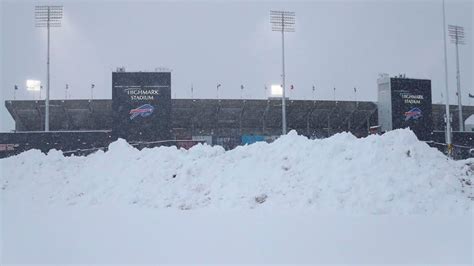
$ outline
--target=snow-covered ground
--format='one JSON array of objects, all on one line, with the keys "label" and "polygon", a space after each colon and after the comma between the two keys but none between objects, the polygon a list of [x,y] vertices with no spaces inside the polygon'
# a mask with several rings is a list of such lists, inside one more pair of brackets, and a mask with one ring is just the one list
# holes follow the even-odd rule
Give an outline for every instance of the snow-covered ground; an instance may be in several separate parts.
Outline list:
[{"label": "snow-covered ground", "polygon": [[114,206],[101,206],[87,207],[81,206],[48,208],[33,211],[29,208],[9,208],[5,213],[2,235],[4,259],[0,261],[2,266],[8,263],[37,264],[107,264],[111,265],[126,264],[183,263],[201,265],[231,263],[242,264],[285,263],[292,265],[299,263],[322,263],[326,264],[340,263],[365,265],[369,264],[380,265],[473,265],[472,219],[468,216],[429,216],[349,215],[320,215],[314,212],[300,211],[241,210],[237,211],[209,210],[180,211],[176,210],[157,210],[134,206],[123,206],[118,204]]},{"label": "snow-covered ground", "polygon": [[256,263],[317,263],[463,263],[469,266],[474,261],[473,234],[473,187],[474,160],[455,161],[447,159],[443,154],[421,142],[408,130],[396,130],[383,135],[358,139],[346,133],[320,140],[309,140],[292,132],[270,144],[258,143],[226,151],[217,146],[198,145],[188,150],[164,147],[138,151],[122,140],[112,143],[108,152],[99,152],[86,157],[63,157],[60,152],[52,151],[45,155],[37,151],[29,151],[14,157],[0,160],[2,241],[0,263],[176,263],[209,263],[213,262]]}]

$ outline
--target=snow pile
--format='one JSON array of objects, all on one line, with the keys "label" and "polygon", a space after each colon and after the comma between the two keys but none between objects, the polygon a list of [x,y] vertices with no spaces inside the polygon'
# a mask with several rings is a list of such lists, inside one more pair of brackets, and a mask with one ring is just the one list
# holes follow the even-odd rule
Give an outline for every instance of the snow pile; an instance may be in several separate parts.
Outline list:
[{"label": "snow pile", "polygon": [[77,205],[126,204],[153,208],[192,209],[208,208],[225,209],[273,208],[311,209],[324,212],[336,212],[370,214],[466,213],[471,210],[473,201],[471,200],[474,160],[457,161],[449,160],[440,152],[417,140],[416,136],[409,130],[396,130],[381,136],[370,136],[360,140],[346,132],[323,140],[309,140],[293,131],[270,144],[258,143],[228,151],[218,146],[197,145],[189,150],[179,150],[174,147],[162,147],[138,151],[123,140],[119,140],[111,144],[108,152],[98,152],[87,157],[63,157],[59,151],[51,151],[47,156],[37,151],[29,151],[14,157],[0,160],[2,175],[1,186],[2,204],[13,205],[29,204],[50,205]]}]

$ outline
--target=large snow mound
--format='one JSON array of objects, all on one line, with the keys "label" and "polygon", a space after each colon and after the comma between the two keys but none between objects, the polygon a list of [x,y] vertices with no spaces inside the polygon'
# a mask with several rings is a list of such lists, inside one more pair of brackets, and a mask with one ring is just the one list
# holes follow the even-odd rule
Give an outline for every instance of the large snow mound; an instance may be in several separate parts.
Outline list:
[{"label": "large snow mound", "polygon": [[2,204],[13,205],[29,204],[50,205],[80,205],[123,204],[154,208],[191,209],[209,208],[226,209],[278,208],[309,209],[325,212],[342,212],[366,214],[468,213],[474,204],[471,198],[474,160],[454,161],[422,142],[409,130],[396,130],[380,136],[375,135],[359,139],[348,133],[341,133],[326,139],[310,140],[293,131],[270,144],[258,143],[228,151],[219,146],[198,145],[188,150],[166,147],[137,150],[121,139],[111,144],[108,152],[98,152],[86,157],[65,157],[58,151],[51,151],[46,155],[36,150],[29,151],[0,161],[2,175],[1,184]]}]

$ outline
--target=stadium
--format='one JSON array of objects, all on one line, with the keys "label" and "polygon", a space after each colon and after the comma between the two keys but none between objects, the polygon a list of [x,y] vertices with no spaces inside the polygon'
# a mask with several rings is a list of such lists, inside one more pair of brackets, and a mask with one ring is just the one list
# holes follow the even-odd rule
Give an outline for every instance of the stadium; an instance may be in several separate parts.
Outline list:
[{"label": "stadium", "polygon": [[[2,37],[1,103],[3,108],[0,139],[0,265],[39,264],[257,264],[412,264],[473,265],[474,163],[474,116],[471,55],[472,1],[436,1],[62,1],[29,1],[0,2]],[[455,45],[447,46],[448,36]]]},{"label": "stadium", "polygon": [[[281,98],[275,97],[260,100],[250,99],[171,99],[171,73],[159,72],[120,72],[112,73],[113,87],[113,99],[83,100],[50,100],[50,132],[44,132],[45,102],[37,100],[24,100],[6,101],[5,105],[15,122],[15,129],[13,133],[1,133],[2,158],[32,148],[46,152],[53,148],[69,153],[83,153],[106,148],[110,143],[118,138],[123,138],[133,144],[143,147],[162,145],[174,145],[187,148],[199,142],[222,146],[226,149],[259,141],[271,142],[281,134],[282,120],[281,110],[282,104]],[[385,118],[379,119],[379,106],[384,106],[384,99],[379,94],[379,103],[363,101],[286,100],[287,130],[296,130],[299,134],[312,138],[323,138],[342,132],[350,132],[357,137],[366,137],[372,129],[378,129]],[[401,127],[422,128],[415,131],[420,139],[436,144],[443,150],[445,124],[444,119],[445,105],[431,104],[430,114],[425,115],[429,122],[415,122],[420,124],[398,125],[383,131]],[[462,148],[466,158],[466,149],[474,146],[472,134],[467,132],[458,132],[457,116],[453,116],[454,144]],[[129,116],[137,103],[157,105],[156,111],[146,118],[143,112]],[[462,116],[466,118],[474,114],[474,106],[464,106]],[[398,81],[409,84],[420,80],[395,77],[392,82]],[[431,86],[429,80],[426,99],[431,103]],[[457,113],[457,106],[451,106],[452,113]]]}]

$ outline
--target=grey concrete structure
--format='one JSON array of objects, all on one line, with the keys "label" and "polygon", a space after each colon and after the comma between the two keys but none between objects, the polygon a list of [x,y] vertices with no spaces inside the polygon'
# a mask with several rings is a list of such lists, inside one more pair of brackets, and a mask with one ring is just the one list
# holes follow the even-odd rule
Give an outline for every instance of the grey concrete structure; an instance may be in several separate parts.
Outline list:
[{"label": "grey concrete structure", "polygon": [[[219,136],[240,136],[245,134],[266,135],[279,135],[281,131],[281,100],[243,100],[185,99],[172,99],[172,114],[171,119],[173,135],[179,139],[210,135]],[[357,136],[367,135],[368,127],[377,125],[377,105],[372,102],[290,100],[287,102],[288,130],[295,129],[301,134],[309,136],[324,137],[338,132],[351,131]],[[51,100],[51,131],[108,130],[112,129],[112,100]],[[44,127],[44,101],[6,101],[5,105],[16,122],[16,131],[42,131]],[[444,130],[444,105],[433,104],[433,120],[434,130]],[[463,106],[464,118],[474,114],[474,106]],[[457,130],[457,115],[453,119],[454,130]],[[451,109],[454,114],[458,107],[453,105]]]}]

